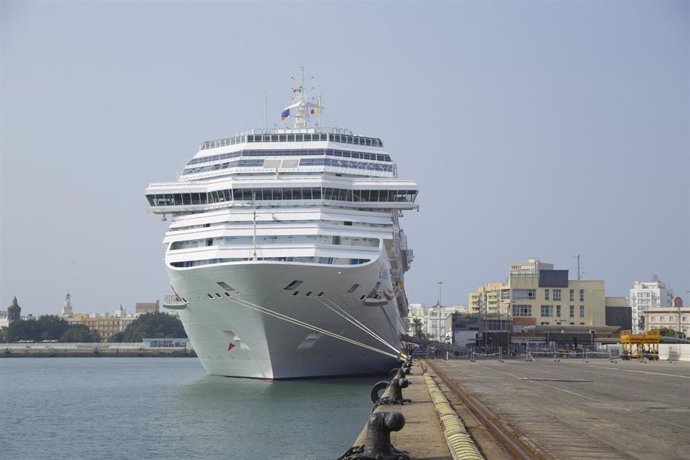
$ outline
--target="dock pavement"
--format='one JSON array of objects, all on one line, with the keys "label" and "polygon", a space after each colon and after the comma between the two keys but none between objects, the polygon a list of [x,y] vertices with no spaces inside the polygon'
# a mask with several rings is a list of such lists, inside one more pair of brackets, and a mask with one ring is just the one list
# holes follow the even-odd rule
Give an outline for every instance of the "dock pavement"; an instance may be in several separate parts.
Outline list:
[{"label": "dock pavement", "polygon": [[[458,392],[464,392],[477,400],[500,421],[516,431],[517,435],[543,449],[546,458],[565,459],[690,459],[690,362],[651,361],[647,362],[600,359],[591,360],[573,359],[503,360],[458,360],[427,360],[431,373],[445,375]],[[453,398],[447,387],[446,391],[457,410],[463,404]],[[491,460],[493,454],[484,453]]]}]

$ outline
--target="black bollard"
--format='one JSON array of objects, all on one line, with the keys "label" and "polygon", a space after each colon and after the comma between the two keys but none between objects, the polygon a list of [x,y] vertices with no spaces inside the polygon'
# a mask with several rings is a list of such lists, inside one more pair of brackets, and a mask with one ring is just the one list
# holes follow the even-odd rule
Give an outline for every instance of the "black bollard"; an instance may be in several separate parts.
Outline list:
[{"label": "black bollard", "polygon": [[401,403],[410,401],[403,399],[402,394],[402,389],[409,387],[409,380],[403,377],[403,378],[394,379],[391,383],[391,399],[395,402]]},{"label": "black bollard", "polygon": [[406,402],[411,402],[411,400],[402,398],[402,389],[409,387],[409,380],[403,377],[396,377],[390,381],[388,386],[385,391],[382,398],[376,403],[375,407],[381,405],[403,404]]},{"label": "black bollard", "polygon": [[402,414],[395,412],[379,412],[371,415],[368,419],[364,454],[377,459],[385,460],[389,459],[394,460],[408,460],[409,456],[397,450],[391,445],[390,438],[390,431],[400,431],[405,426],[405,420]]},{"label": "black bollard", "polygon": [[405,420],[402,414],[395,412],[379,412],[371,414],[368,420],[366,429],[365,444],[362,446],[356,446],[351,449],[344,455],[339,458],[339,460],[411,460],[407,452],[397,450],[392,445],[390,441],[390,432],[401,430],[405,424]]}]

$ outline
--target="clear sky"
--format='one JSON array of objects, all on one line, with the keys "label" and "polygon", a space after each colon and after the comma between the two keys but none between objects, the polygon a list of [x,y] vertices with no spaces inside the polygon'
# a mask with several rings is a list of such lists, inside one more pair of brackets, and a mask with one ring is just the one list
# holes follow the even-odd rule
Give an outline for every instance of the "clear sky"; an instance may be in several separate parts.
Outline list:
[{"label": "clear sky", "polygon": [[410,301],[432,305],[438,300],[438,281],[443,281],[442,303],[466,303],[468,293],[484,283],[505,280],[510,262],[538,258],[574,273],[579,253],[584,279],[604,279],[608,296],[626,296],[633,281],[649,281],[655,273],[690,304],[690,1],[258,2],[69,2],[0,1],[1,79],[0,87],[1,223],[0,308],[6,308],[16,295],[24,313],[57,314],[69,289],[75,311],[111,312],[119,303],[132,312],[135,303],[158,300],[169,291],[162,259],[162,236],[168,223],[149,213],[143,191],[150,182],[174,180],[201,142],[264,126],[264,93],[268,98],[269,124],[282,126],[279,115],[291,95],[292,76],[304,65],[326,107],[323,125],[350,128],[358,134],[380,137],[397,162],[400,177],[418,180],[420,212],[407,212],[402,222],[417,257],[405,281]]}]

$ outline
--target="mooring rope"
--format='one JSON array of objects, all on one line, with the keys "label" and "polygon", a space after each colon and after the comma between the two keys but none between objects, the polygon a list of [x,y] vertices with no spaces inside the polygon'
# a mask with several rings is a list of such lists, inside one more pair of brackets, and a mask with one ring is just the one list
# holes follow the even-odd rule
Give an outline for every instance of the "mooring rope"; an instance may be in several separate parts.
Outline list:
[{"label": "mooring rope", "polygon": [[232,300],[242,306],[285,321],[323,334],[354,345],[394,358],[399,359],[402,354],[399,352],[394,354],[363,343],[305,322],[291,317],[259,305],[237,297],[232,297]]},{"label": "mooring rope", "polygon": [[366,333],[391,349],[396,352],[400,354],[400,349],[394,346],[384,339],[358,320],[348,312],[338,305],[332,300],[326,298],[326,300],[332,304],[338,311],[335,310],[321,299],[316,299],[325,306],[333,311],[337,314],[345,319]]}]

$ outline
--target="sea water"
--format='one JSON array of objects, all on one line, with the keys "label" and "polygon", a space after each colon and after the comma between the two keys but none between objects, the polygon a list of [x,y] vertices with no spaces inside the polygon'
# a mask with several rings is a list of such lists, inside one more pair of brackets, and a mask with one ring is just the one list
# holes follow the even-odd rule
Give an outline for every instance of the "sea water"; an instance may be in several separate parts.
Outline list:
[{"label": "sea water", "polygon": [[349,448],[363,427],[371,410],[370,389],[379,378],[338,378],[276,382],[208,376],[196,358],[0,358],[0,459],[250,459],[335,459]]}]

